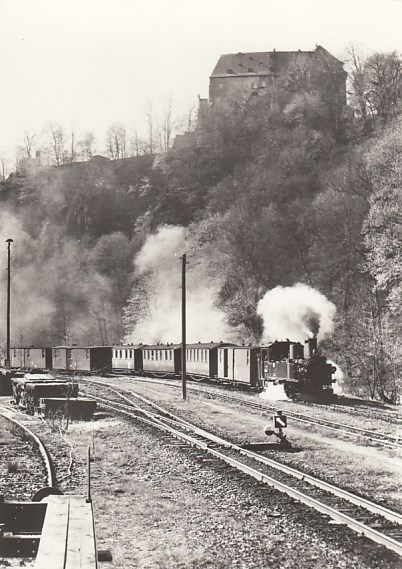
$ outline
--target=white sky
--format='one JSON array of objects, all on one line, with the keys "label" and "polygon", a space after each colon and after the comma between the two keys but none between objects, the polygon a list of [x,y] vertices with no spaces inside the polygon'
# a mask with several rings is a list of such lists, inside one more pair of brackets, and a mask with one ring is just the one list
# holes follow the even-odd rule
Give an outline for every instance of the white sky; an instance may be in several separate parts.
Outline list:
[{"label": "white sky", "polygon": [[146,106],[152,101],[156,111],[163,108],[169,96],[173,98],[176,113],[184,113],[197,101],[197,95],[208,97],[209,77],[221,53],[256,51],[311,49],[320,44],[342,60],[350,44],[358,44],[365,52],[402,50],[402,0],[396,0],[133,0],[0,0],[0,51],[1,55],[0,118],[0,155],[13,158],[15,145],[22,142],[24,131],[42,133],[50,121],[60,123],[68,130],[73,127],[78,133],[92,131],[96,134],[98,153],[103,151],[107,127],[116,122],[123,122],[130,130],[135,124],[140,132],[144,131]]}]

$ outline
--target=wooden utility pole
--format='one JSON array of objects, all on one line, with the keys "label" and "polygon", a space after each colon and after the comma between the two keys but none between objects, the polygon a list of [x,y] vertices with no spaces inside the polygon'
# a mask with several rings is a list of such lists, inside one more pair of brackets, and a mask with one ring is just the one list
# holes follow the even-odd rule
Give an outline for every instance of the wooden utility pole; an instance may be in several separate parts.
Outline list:
[{"label": "wooden utility pole", "polygon": [[10,258],[11,260],[10,246],[13,241],[12,239],[7,239],[6,241],[8,248],[8,263],[7,294],[7,334],[6,357],[6,368],[10,370],[10,310],[10,303],[11,281],[11,269],[10,264],[11,266]]},{"label": "wooden utility pole", "polygon": [[182,356],[181,366],[182,368],[182,394],[183,400],[186,400],[186,254],[183,254],[182,259],[182,350],[181,348]]}]

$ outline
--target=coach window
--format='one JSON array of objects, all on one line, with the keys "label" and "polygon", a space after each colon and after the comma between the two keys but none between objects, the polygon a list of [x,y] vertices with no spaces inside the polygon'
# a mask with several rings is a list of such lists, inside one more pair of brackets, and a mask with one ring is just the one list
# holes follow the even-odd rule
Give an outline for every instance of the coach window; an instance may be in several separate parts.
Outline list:
[{"label": "coach window", "polygon": [[30,351],[28,348],[27,352],[27,356],[29,359],[30,355]]},{"label": "coach window", "polygon": [[88,349],[86,349],[86,357],[85,355],[86,359],[89,359],[90,355],[90,350]]},{"label": "coach window", "polygon": [[170,350],[170,360],[174,359],[173,358],[173,350]]},{"label": "coach window", "polygon": [[151,360],[153,361],[155,357],[155,351],[153,350],[151,350]]},{"label": "coach window", "polygon": [[247,365],[249,365],[250,359],[250,351],[248,350],[246,351],[247,353],[246,361]]},{"label": "coach window", "polygon": [[58,351],[56,350],[54,350],[54,357],[57,358],[58,356]]},{"label": "coach window", "polygon": [[42,349],[42,358],[45,357],[45,351],[46,350]]}]

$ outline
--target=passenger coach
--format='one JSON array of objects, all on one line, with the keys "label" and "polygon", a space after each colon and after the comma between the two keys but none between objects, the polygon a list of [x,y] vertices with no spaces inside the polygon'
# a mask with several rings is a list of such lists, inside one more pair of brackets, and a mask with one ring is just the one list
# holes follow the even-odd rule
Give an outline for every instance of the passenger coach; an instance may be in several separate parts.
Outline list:
[{"label": "passenger coach", "polygon": [[143,350],[145,346],[142,344],[137,345],[116,345],[112,347],[112,369],[118,371],[125,371],[130,370],[139,372],[143,371]]},{"label": "passenger coach", "polygon": [[186,371],[188,375],[200,376],[210,378],[216,378],[218,374],[218,348],[222,348],[224,346],[232,346],[235,344],[225,343],[216,343],[212,342],[208,343],[202,343],[200,342],[196,344],[186,344]]},{"label": "passenger coach", "polygon": [[176,375],[181,373],[181,345],[177,344],[160,344],[143,347],[143,371],[148,372],[163,373]]}]

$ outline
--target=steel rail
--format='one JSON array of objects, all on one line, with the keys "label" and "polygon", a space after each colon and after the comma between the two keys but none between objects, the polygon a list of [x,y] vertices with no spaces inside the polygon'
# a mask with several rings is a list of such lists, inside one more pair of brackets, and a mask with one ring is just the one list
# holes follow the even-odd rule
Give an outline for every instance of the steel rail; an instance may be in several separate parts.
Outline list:
[{"label": "steel rail", "polygon": [[[382,445],[398,448],[402,448],[402,440],[400,441],[398,436],[388,435],[384,433],[379,433],[340,423],[333,422],[309,415],[305,415],[291,410],[286,410],[286,414],[297,421],[308,424],[314,424],[333,431],[355,436],[359,436]],[[199,386],[190,386],[194,391],[211,395],[211,394],[222,400],[235,402],[245,406],[263,411],[269,410],[275,412],[277,407],[252,401],[248,401],[226,393],[217,393],[209,391],[205,389],[200,389]],[[95,381],[101,385],[110,386],[108,383]],[[176,384],[160,382],[167,385],[178,387]],[[143,378],[136,378],[145,383],[147,380]]]},{"label": "steel rail", "polygon": [[50,455],[42,441],[36,434],[27,427],[14,418],[9,415],[7,410],[3,411],[0,411],[0,415],[4,417],[5,419],[10,421],[27,433],[30,438],[34,440],[39,449],[41,455],[45,465],[47,480],[47,486],[52,487],[56,485],[56,482],[52,466],[52,461]]},{"label": "steel rail", "polygon": [[[177,439],[181,440],[193,447],[198,448],[257,480],[270,486],[314,509],[325,515],[329,516],[338,523],[343,524],[358,533],[402,556],[402,543],[391,537],[383,534],[375,529],[324,503],[250,466],[243,463],[236,459],[224,454],[218,450],[212,448],[205,441],[197,439],[181,432],[167,425],[160,419],[156,417],[144,410],[140,409],[147,417],[146,419],[133,415],[133,411],[127,411],[115,406],[115,401],[113,404],[107,403],[102,403],[105,407],[128,416],[133,417],[158,428],[168,433]],[[230,450],[238,450],[239,447],[221,439]],[[207,432],[195,427],[194,432],[200,431],[202,433]],[[213,442],[217,442],[221,438],[213,436]]]},{"label": "steel rail", "polygon": [[[179,424],[197,434],[212,441],[213,442],[228,447],[242,455],[250,457],[257,461],[277,469],[283,472],[326,491],[330,492],[336,496],[345,499],[358,506],[366,509],[385,518],[394,523],[402,524],[402,515],[387,508],[328,483],[310,475],[266,457],[260,455],[229,442],[198,427],[179,417],[175,417],[153,402],[130,390],[126,390],[128,393],[173,419]],[[111,390],[132,405],[135,403],[131,401],[127,397],[113,388]],[[123,405],[118,403],[116,405]]]}]

